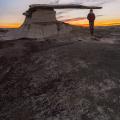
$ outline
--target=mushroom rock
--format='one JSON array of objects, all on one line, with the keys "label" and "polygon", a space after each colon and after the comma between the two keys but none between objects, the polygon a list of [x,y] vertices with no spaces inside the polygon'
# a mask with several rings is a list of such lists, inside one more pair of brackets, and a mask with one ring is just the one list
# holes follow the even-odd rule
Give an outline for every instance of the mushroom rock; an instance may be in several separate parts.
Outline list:
[{"label": "mushroom rock", "polygon": [[48,37],[59,34],[66,33],[72,30],[72,27],[69,25],[62,22],[56,20],[56,12],[53,7],[34,6],[30,6],[29,10],[22,14],[26,16],[25,20],[23,24],[20,28],[12,30],[5,35],[4,38],[6,40],[18,39],[23,38],[39,39],[41,38]]}]

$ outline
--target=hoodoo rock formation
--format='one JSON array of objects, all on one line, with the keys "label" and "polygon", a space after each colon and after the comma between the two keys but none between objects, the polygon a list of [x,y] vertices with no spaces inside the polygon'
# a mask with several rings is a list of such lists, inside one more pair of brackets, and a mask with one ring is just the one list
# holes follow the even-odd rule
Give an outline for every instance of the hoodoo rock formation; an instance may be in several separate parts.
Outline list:
[{"label": "hoodoo rock formation", "polygon": [[6,40],[10,39],[10,40],[14,39],[25,38],[35,38],[39,39],[40,38],[47,37],[58,34],[68,32],[72,29],[69,25],[63,23],[56,20],[56,13],[54,9],[55,8],[52,8],[48,7],[48,8],[36,7],[37,6],[33,7],[31,6],[28,11],[22,14],[26,16],[25,20],[23,24],[19,29],[13,30],[7,33],[5,37]]}]

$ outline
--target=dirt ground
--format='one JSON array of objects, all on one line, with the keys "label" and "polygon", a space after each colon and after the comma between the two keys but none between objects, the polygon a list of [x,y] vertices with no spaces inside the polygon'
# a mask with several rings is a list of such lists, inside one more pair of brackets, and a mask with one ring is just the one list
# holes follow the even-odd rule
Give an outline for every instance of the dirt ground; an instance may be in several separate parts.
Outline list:
[{"label": "dirt ground", "polygon": [[42,42],[34,40],[28,40],[24,38],[20,40],[6,41],[1,41],[0,44],[0,120],[119,120],[120,118],[120,53],[120,45],[116,42],[111,44],[106,42],[100,42],[95,40],[85,41],[78,40],[69,42],[68,43],[69,39],[65,42],[47,40]]}]

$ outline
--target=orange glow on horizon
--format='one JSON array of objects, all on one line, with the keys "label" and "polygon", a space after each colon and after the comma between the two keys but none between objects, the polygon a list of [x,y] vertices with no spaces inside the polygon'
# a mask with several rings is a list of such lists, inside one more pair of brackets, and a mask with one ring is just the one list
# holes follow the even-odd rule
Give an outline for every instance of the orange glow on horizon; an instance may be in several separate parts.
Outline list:
[{"label": "orange glow on horizon", "polygon": [[[113,20],[96,20],[95,22],[95,26],[107,26],[120,25],[120,19],[115,19]],[[79,19],[81,20],[69,20],[64,22],[72,25],[80,26],[87,27],[89,26],[89,24],[88,20],[83,20]]]},{"label": "orange glow on horizon", "polygon": [[[120,19],[115,19],[113,20],[96,20],[95,22],[95,26],[107,26],[120,25]],[[88,20],[84,19],[74,19],[72,20],[73,19],[66,21],[63,22],[73,25],[78,26],[88,27],[89,23],[88,24]],[[19,28],[21,25],[21,23],[14,23],[10,24],[0,24],[0,28]]]},{"label": "orange glow on horizon", "polygon": [[18,28],[22,25],[19,23],[14,23],[10,24],[0,24],[0,28]]}]

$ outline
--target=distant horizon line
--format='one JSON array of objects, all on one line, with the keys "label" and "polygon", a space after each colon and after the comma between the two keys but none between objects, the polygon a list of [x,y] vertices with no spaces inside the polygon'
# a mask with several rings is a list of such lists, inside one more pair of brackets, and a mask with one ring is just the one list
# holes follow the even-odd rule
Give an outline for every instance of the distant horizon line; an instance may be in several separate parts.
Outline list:
[{"label": "distant horizon line", "polygon": [[[111,20],[96,20],[95,25],[95,27],[110,26],[119,26],[120,24],[120,19],[115,19]],[[88,27],[89,25],[88,21],[83,19],[82,21],[81,18],[79,19],[75,19],[77,20],[73,19],[73,21],[71,18],[69,22],[69,20],[65,21],[67,20],[63,21],[61,22],[63,22],[71,25],[84,27]],[[20,28],[21,27],[23,23],[10,23],[8,24],[2,24],[1,23],[0,28]]]}]

